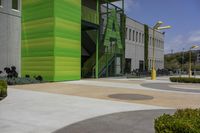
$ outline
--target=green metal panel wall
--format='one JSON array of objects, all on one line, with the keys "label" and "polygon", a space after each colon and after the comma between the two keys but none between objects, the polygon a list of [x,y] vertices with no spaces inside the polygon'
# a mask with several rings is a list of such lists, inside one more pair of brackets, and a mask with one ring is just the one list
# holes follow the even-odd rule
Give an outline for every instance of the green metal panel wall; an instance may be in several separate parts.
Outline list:
[{"label": "green metal panel wall", "polygon": [[36,76],[41,75],[46,80],[53,80],[54,78],[54,27],[53,6],[53,0],[23,0],[22,3],[22,57],[22,76],[26,75],[27,74],[32,76]]},{"label": "green metal panel wall", "polygon": [[55,59],[55,75],[54,79],[55,81],[66,80],[71,80],[80,79],[81,75],[81,0],[55,0],[55,47],[54,51]]},{"label": "green metal panel wall", "polygon": [[73,80],[80,79],[80,69],[81,47],[81,0],[23,0],[22,3],[22,76],[27,74],[33,76],[41,75],[45,80],[52,81]]}]

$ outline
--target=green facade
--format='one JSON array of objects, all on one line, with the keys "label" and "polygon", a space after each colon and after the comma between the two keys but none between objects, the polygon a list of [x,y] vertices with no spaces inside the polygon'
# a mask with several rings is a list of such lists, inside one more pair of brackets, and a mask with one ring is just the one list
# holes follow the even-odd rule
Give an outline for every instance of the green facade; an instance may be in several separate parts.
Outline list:
[{"label": "green facade", "polygon": [[76,80],[80,79],[81,75],[81,68],[80,64],[81,60],[81,0],[23,0],[22,5],[22,76],[28,75],[32,76],[36,76],[41,75],[45,80],[50,81]]},{"label": "green facade", "polygon": [[[123,48],[122,29],[121,19],[118,15],[123,16],[123,9],[118,8],[109,3],[112,1],[102,0],[91,1],[87,0],[22,0],[22,58],[21,62],[22,70],[22,76],[29,75],[32,77],[41,75],[45,81],[54,81],[77,80],[81,79],[81,75],[91,75],[97,78],[105,72],[105,69],[112,69],[110,66],[115,64],[115,59],[121,52]],[[110,4],[105,13],[113,19],[107,19],[107,29],[110,28],[109,32],[101,33],[103,24],[101,21],[101,14],[106,14],[101,11],[101,5]],[[109,57],[108,48],[110,48],[110,38],[115,39],[116,47],[114,52]],[[82,47],[89,53],[87,57],[83,54]],[[86,37],[81,37],[83,35]],[[113,26],[114,21],[114,28]]]}]

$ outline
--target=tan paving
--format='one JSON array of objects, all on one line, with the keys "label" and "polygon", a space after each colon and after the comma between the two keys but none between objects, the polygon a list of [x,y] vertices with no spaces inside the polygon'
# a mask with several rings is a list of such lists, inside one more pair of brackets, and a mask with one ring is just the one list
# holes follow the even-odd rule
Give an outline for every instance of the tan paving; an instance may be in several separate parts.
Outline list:
[{"label": "tan paving", "polygon": [[[68,95],[85,97],[101,99],[105,99],[109,100],[125,102],[132,103],[139,103],[144,104],[161,106],[175,108],[200,108],[200,94],[189,94],[185,93],[169,92],[160,91],[146,90],[135,90],[122,88],[104,87],[85,85],[70,84],[62,83],[43,83],[45,84],[20,85],[12,87],[13,88],[26,90],[35,91],[46,92],[51,93]],[[144,95],[151,96],[155,97],[151,100],[123,100],[111,98],[108,96],[113,94],[139,94]],[[115,81],[117,80],[112,81],[108,80],[104,80],[104,81],[109,82],[119,82],[126,83],[131,82],[129,81]],[[134,84],[138,84],[142,82],[140,81],[134,81],[136,82],[131,81]]]}]

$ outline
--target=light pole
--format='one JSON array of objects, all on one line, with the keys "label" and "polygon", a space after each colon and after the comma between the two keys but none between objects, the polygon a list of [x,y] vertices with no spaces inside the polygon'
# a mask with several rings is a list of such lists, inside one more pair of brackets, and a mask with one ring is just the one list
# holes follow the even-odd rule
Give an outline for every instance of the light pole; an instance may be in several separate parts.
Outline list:
[{"label": "light pole", "polygon": [[152,67],[151,78],[152,80],[156,80],[156,75],[155,60],[155,31],[158,30],[170,29],[172,27],[170,26],[159,27],[164,23],[162,21],[158,21],[154,27],[153,28],[153,58]]},{"label": "light pole", "polygon": [[194,45],[191,47],[190,46],[189,55],[189,72],[188,70],[189,74],[189,78],[191,78],[192,74],[191,67],[191,61],[192,49],[195,49],[199,47],[200,46]]},{"label": "light pole", "polygon": [[183,66],[184,62],[184,56],[185,48],[183,48],[182,54],[182,58],[181,71],[181,76],[183,74],[184,70]]}]

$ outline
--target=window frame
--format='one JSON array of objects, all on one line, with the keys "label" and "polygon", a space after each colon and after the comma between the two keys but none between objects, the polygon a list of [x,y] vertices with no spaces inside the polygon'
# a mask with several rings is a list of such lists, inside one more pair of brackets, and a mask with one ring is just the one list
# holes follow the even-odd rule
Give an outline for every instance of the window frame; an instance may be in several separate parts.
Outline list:
[{"label": "window frame", "polygon": [[[19,11],[19,0],[13,0],[12,1],[12,5],[11,6],[12,10]],[[17,6],[16,4],[16,6],[18,8],[13,7],[15,6],[14,4],[14,1],[16,1]]]},{"label": "window frame", "polygon": [[139,33],[139,43],[141,43],[141,33]]},{"label": "window frame", "polygon": [[136,42],[138,42],[138,32],[136,30]]},{"label": "window frame", "polygon": [[131,34],[132,30],[130,28],[129,30],[129,40],[131,40]]},{"label": "window frame", "polygon": [[133,30],[133,33],[132,38],[133,36],[132,40],[135,41],[135,30]]},{"label": "window frame", "polygon": [[127,40],[128,38],[128,28],[126,26],[126,36],[125,34]]}]

